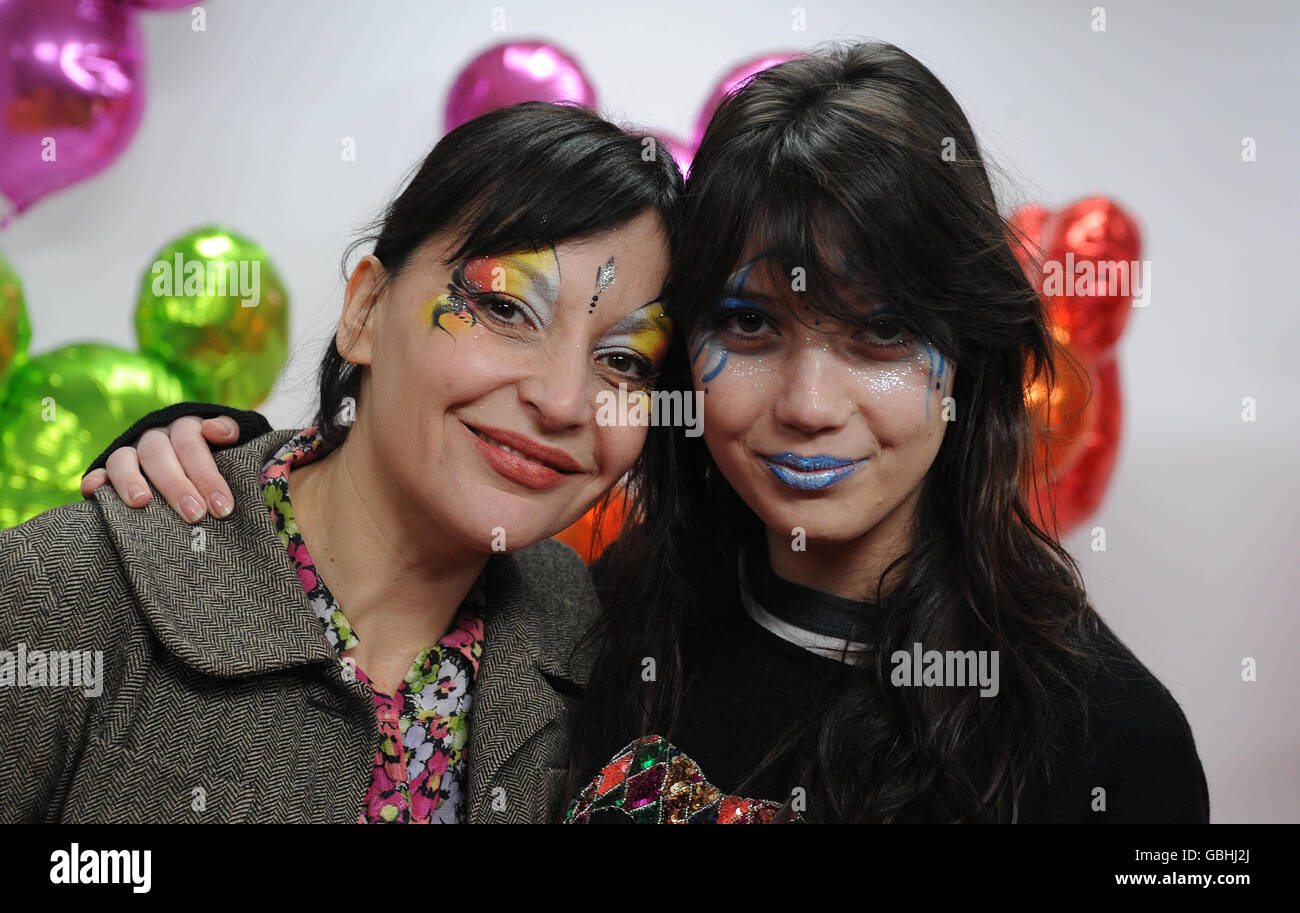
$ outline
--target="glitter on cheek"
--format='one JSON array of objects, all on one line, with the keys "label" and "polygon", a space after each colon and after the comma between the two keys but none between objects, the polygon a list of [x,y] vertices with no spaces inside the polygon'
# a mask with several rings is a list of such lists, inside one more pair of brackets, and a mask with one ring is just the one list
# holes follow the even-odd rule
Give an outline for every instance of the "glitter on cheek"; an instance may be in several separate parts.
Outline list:
[{"label": "glitter on cheek", "polygon": [[733,352],[727,363],[726,377],[730,380],[756,380],[765,376],[775,370],[778,362],[778,356],[767,354],[746,354]]},{"label": "glitter on cheek", "polygon": [[728,390],[745,389],[751,396],[754,389],[748,384],[736,384],[742,381],[759,381],[771,373],[782,370],[782,359],[780,354],[767,351],[755,352],[730,350],[713,336],[698,335],[693,338],[691,347],[693,375],[696,387],[708,396],[710,390],[709,384],[720,378],[728,384]]},{"label": "glitter on cheek", "polygon": [[927,380],[934,372],[930,366],[932,357],[926,349],[918,349],[916,353],[906,358],[891,362],[877,361],[860,363],[850,368],[850,374],[863,390],[863,395],[870,399],[890,398],[896,400],[901,397],[923,401],[927,423],[930,416],[930,390],[933,380]]},{"label": "glitter on cheek", "polygon": [[850,373],[870,392],[875,395],[886,395],[907,390],[916,385],[913,378],[914,372],[908,367],[892,366],[888,368],[872,367],[851,369]]}]

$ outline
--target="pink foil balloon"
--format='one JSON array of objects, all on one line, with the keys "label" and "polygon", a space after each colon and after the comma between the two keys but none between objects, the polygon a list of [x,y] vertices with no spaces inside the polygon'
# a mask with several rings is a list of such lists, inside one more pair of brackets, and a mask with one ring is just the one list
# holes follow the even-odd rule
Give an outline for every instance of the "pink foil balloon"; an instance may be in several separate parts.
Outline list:
[{"label": "pink foil balloon", "polygon": [[684,178],[689,176],[691,166],[696,149],[694,145],[661,131],[655,130],[644,130],[651,136],[661,143],[667,145]]},{"label": "pink foil balloon", "polygon": [[127,4],[141,9],[152,10],[171,10],[200,5],[203,0],[124,0]]},{"label": "pink foil balloon", "polygon": [[736,89],[741,83],[756,73],[799,56],[797,53],[767,55],[752,59],[733,68],[719,81],[707,101],[701,109],[690,141],[691,149],[697,149],[715,109],[725,96]]},{"label": "pink foil balloon", "polygon": [[449,132],[465,122],[496,109],[525,101],[570,101],[594,107],[596,96],[594,89],[574,58],[552,45],[542,42],[511,42],[492,47],[477,56],[463,69],[450,90],[445,111],[445,131]]},{"label": "pink foil balloon", "polygon": [[0,0],[0,190],[20,213],[43,196],[94,175],[113,161],[125,148],[139,125],[144,103],[141,44],[134,11],[111,0]]}]

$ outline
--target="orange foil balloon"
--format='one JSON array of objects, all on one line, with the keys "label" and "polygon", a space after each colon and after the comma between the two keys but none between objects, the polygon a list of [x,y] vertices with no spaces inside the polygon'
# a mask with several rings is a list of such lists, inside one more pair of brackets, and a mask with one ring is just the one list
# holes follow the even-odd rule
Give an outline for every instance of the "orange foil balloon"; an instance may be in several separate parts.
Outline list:
[{"label": "orange foil balloon", "polygon": [[1044,378],[1038,378],[1026,391],[1026,402],[1033,423],[1037,466],[1043,468],[1054,477],[1059,478],[1071,468],[1082,453],[1089,434],[1096,429],[1098,422],[1098,398],[1090,389],[1086,365],[1074,363],[1058,354],[1056,361],[1057,373],[1054,385],[1049,389]]},{"label": "orange foil balloon", "polygon": [[[1101,504],[1115,465],[1122,426],[1123,410],[1118,361],[1109,355],[1092,366],[1093,397],[1096,402],[1097,419],[1096,426],[1084,434],[1081,449],[1069,469],[1056,475],[1054,481],[1038,478],[1039,497],[1035,507],[1040,525],[1049,530],[1057,529],[1058,535],[1063,535],[1086,520]],[[1046,520],[1045,499],[1049,486],[1055,500],[1056,524]]]},{"label": "orange foil balloon", "polygon": [[1048,218],[1042,226],[1044,254],[1040,291],[1048,298],[1051,317],[1061,339],[1086,358],[1097,358],[1111,349],[1121,335],[1128,318],[1135,291],[1149,279],[1139,259],[1142,245],[1135,221],[1117,205],[1102,196],[1079,201]]},{"label": "orange foil balloon", "polygon": [[553,538],[566,544],[575,550],[585,563],[590,564],[598,558],[608,544],[616,538],[621,528],[627,505],[622,489],[616,489],[607,496],[608,505],[599,524],[596,517],[601,504],[596,505],[571,526]]}]

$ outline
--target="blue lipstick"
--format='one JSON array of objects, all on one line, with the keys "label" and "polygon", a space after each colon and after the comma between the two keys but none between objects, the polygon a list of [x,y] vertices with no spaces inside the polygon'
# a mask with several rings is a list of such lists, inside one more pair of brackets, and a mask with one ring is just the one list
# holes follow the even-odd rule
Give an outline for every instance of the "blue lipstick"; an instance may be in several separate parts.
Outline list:
[{"label": "blue lipstick", "polygon": [[801,490],[818,490],[826,488],[846,478],[866,464],[867,460],[847,460],[824,455],[804,457],[788,451],[762,458],[775,478],[787,486]]}]

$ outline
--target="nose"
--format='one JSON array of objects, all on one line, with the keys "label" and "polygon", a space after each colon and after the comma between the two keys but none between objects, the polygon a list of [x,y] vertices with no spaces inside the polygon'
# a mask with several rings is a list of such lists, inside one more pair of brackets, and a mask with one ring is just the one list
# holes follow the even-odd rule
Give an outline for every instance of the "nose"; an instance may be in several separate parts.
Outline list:
[{"label": "nose", "polygon": [[814,434],[834,430],[844,426],[853,410],[853,405],[846,386],[845,370],[826,347],[811,340],[805,340],[790,357],[783,381],[785,385],[775,401],[775,416],[778,421],[805,434]]},{"label": "nose", "polygon": [[594,413],[590,393],[592,374],[589,353],[580,346],[557,347],[549,353],[539,353],[535,366],[518,385],[519,399],[541,426],[551,431],[559,432],[581,427],[592,419]]}]

